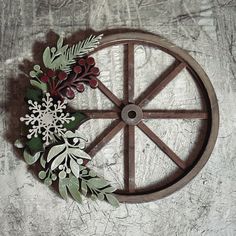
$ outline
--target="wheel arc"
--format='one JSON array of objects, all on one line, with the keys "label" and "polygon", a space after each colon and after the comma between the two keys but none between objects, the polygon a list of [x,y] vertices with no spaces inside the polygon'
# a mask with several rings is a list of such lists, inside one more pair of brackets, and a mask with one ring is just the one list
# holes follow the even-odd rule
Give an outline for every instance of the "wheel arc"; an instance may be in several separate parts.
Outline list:
[{"label": "wheel arc", "polygon": [[170,185],[160,190],[146,193],[136,194],[135,192],[130,194],[120,193],[116,195],[120,202],[134,203],[138,203],[151,201],[163,198],[182,188],[198,174],[204,166],[210,157],[217,139],[218,132],[219,126],[219,111],[216,94],[215,95],[214,89],[207,75],[200,65],[184,50],[170,43],[165,39],[158,36],[148,33],[132,32],[120,33],[104,36],[99,47],[94,51],[97,51],[115,44],[122,44],[132,42],[135,44],[144,43],[158,48],[174,57],[180,61],[187,64],[187,70],[192,74],[194,78],[197,78],[199,84],[205,91],[205,95],[204,97],[209,106],[208,123],[208,134],[206,134],[206,141],[204,146],[201,152],[201,157],[197,159],[195,163],[187,173],[176,180]]}]

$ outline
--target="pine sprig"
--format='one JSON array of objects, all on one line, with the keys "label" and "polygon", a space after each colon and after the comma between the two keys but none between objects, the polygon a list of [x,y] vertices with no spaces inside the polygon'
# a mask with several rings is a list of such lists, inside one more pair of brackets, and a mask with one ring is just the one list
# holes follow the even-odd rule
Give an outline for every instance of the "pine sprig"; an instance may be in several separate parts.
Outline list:
[{"label": "pine sprig", "polygon": [[77,43],[78,44],[72,45],[70,48],[67,44],[63,46],[63,38],[59,37],[57,44],[57,48],[53,47],[51,48],[47,47],[44,52],[43,55],[43,60],[45,67],[55,70],[59,69],[64,71],[68,74],[71,70],[71,65],[75,63],[77,57],[81,57],[87,54],[92,51],[98,46],[103,35],[102,34],[97,36],[93,35],[92,35],[86,39]]}]

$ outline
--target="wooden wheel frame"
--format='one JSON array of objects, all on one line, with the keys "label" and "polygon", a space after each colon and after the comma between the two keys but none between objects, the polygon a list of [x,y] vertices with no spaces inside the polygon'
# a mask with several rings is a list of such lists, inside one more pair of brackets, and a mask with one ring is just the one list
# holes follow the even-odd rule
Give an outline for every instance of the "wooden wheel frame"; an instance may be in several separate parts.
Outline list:
[{"label": "wooden wheel frame", "polygon": [[[210,156],[216,141],[219,127],[219,115],[217,99],[214,90],[208,77],[199,64],[186,52],[163,39],[158,36],[149,33],[131,32],[120,33],[104,36],[99,46],[95,52],[108,47],[121,44],[124,45],[124,97],[122,101],[115,95],[98,79],[98,88],[116,107],[112,110],[84,110],[83,112],[91,119],[115,119],[108,128],[107,128],[90,144],[86,150],[91,157],[94,157],[96,153],[100,150],[120,131],[124,128],[124,190],[116,190],[117,199],[122,202],[134,203],[145,202],[159,199],[168,195],[178,190],[188,183],[192,178],[196,176],[206,163]],[[146,135],[182,170],[181,175],[163,186],[155,185],[140,190],[135,188],[135,125]],[[204,137],[203,145],[199,148],[197,157],[189,167],[184,160],[181,160],[142,120],[144,119],[204,119],[207,123],[207,128]],[[192,77],[197,83],[202,93],[206,107],[204,110],[146,110],[143,107],[150,101],[185,68],[190,73]],[[165,71],[143,92],[134,101],[134,85],[135,81],[134,74],[134,45],[139,45],[142,44],[159,49],[175,58],[175,63]]]}]

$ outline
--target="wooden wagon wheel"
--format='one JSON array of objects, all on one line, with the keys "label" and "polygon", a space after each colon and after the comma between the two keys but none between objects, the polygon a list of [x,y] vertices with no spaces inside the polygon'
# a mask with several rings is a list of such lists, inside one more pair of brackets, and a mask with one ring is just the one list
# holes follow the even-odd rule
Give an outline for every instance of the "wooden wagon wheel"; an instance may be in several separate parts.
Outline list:
[{"label": "wooden wagon wheel", "polygon": [[[87,149],[87,151],[92,157],[114,137],[117,133],[123,129],[125,130],[124,140],[124,174],[125,188],[116,192],[118,199],[122,202],[128,202],[133,203],[149,201],[158,199],[168,195],[181,188],[193,178],[203,167],[209,158],[214,146],[217,136],[219,124],[219,119],[217,99],[213,88],[206,74],[197,62],[183,50],[177,47],[157,36],[148,33],[131,32],[121,33],[105,36],[96,51],[115,45],[122,44],[125,46],[125,57],[124,99],[120,101],[100,80],[98,87],[103,94],[116,105],[114,110],[84,110],[90,119],[115,119],[108,128],[107,128],[93,141]],[[141,190],[135,188],[135,127],[137,127],[145,134],[182,170],[182,174],[175,179],[163,186],[155,186],[144,188]],[[186,162],[182,160],[142,121],[144,119],[203,119],[207,123],[207,127],[203,145],[199,148],[197,157],[189,167]],[[150,101],[185,68],[200,87],[206,106],[205,110],[145,110],[144,106]],[[169,68],[146,89],[138,98],[134,100],[134,45],[139,45],[142,44],[157,48],[174,57],[176,62]]]}]

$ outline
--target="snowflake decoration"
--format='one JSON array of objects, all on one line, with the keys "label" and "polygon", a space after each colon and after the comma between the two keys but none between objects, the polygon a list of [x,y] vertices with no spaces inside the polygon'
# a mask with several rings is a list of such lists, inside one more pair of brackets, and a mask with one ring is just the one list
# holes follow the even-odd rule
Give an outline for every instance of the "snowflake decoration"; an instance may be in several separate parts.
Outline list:
[{"label": "snowflake decoration", "polygon": [[39,134],[42,134],[42,138],[46,145],[49,145],[54,133],[60,136],[64,135],[66,128],[63,127],[63,124],[75,120],[75,117],[70,117],[70,113],[63,113],[63,111],[66,107],[67,101],[60,102],[62,101],[57,101],[57,105],[53,103],[53,99],[51,98],[49,93],[46,93],[46,97],[42,99],[42,104],[28,100],[29,110],[33,113],[30,115],[24,115],[26,116],[19,119],[27,125],[31,125],[33,127],[29,129],[29,133],[26,138],[31,139],[33,136],[37,138]]}]

